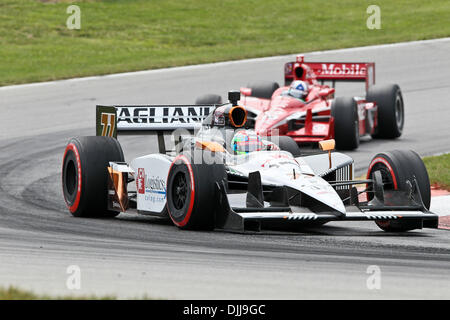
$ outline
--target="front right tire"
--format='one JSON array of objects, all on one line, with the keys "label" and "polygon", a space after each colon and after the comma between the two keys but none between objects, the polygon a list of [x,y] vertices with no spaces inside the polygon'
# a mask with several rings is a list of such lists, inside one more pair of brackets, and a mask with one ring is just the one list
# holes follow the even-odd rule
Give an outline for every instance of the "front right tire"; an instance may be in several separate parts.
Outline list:
[{"label": "front right tire", "polygon": [[[385,190],[396,190],[407,191],[407,186],[406,181],[415,176],[418,183],[420,194],[424,205],[426,209],[430,209],[431,195],[430,183],[426,168],[422,160],[418,154],[411,150],[394,150],[394,151],[378,153],[371,161],[367,174],[367,179],[372,179],[375,172],[380,171]],[[417,223],[399,220],[390,220],[384,221],[380,220],[375,222],[382,230],[392,232],[399,232],[411,230],[417,228]],[[369,195],[369,201],[373,197]]]}]

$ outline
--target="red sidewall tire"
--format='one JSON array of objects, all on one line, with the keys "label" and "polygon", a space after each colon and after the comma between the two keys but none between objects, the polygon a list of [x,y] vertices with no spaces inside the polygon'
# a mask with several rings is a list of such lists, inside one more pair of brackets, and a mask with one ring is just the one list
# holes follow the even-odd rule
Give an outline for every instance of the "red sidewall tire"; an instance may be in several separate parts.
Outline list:
[{"label": "red sidewall tire", "polygon": [[[62,182],[64,198],[67,206],[72,214],[76,212],[79,206],[80,202],[81,194],[81,190],[83,186],[82,181],[82,171],[81,162],[78,149],[74,143],[69,143],[66,148],[63,159],[63,163]],[[70,188],[68,184],[64,183],[64,178],[69,179],[73,179],[73,170],[75,170],[76,179],[70,184]]]},{"label": "red sidewall tire", "polygon": [[[189,200],[187,204],[186,213],[179,215],[181,216],[176,215],[173,206],[172,209],[167,205],[169,216],[175,225],[179,227],[185,227],[188,223],[190,219],[192,213],[195,197],[195,180],[192,166],[188,158],[184,155],[178,155],[174,160],[171,165],[167,179],[168,183],[168,187],[171,186],[171,182],[173,181],[175,175],[180,171],[180,174],[182,174],[183,168],[187,169],[189,180],[187,180],[187,184],[189,187],[187,195]],[[167,202],[169,200],[169,190],[167,190],[168,196]],[[180,164],[184,164],[184,168],[180,166]],[[172,200],[172,193],[170,193],[170,197]]]},{"label": "red sidewall tire", "polygon": [[[186,154],[182,154],[175,158],[169,170],[167,181],[167,208],[169,216],[176,226],[183,229],[210,230],[214,229],[215,223],[215,212],[217,208],[216,184],[226,180],[226,173],[224,165],[216,163],[210,164],[203,163],[195,165],[192,161],[192,155]],[[203,153],[211,153],[205,151]],[[202,154],[202,157],[206,155]]]},{"label": "red sidewall tire", "polygon": [[76,217],[111,217],[116,216],[118,212],[108,210],[107,200],[108,198],[107,192],[108,176],[107,168],[110,161],[123,162],[124,160],[123,152],[119,143],[116,139],[108,137],[96,136],[89,136],[87,137],[77,137],[70,140],[64,152],[62,167],[62,189],[64,198],[67,206],[71,214]]},{"label": "red sidewall tire", "polygon": [[382,154],[378,154],[378,155],[374,157],[369,166],[366,179],[370,179],[371,177],[372,172],[381,166],[385,167],[390,174],[392,179],[393,189],[396,190],[398,189],[398,181],[397,183],[398,178],[393,168],[394,164],[393,164],[391,159]]},{"label": "red sidewall tire", "polygon": [[[425,208],[429,209],[431,197],[429,180],[425,165],[418,154],[411,150],[395,150],[393,151],[380,153],[375,156],[369,166],[366,179],[371,179],[372,172],[379,170],[381,171],[385,185],[385,189],[398,190],[407,191],[406,181],[415,176],[420,190],[420,194]],[[414,229],[420,224],[401,221],[387,220],[389,221],[376,221],[376,224],[382,229],[386,231],[406,231]],[[368,200],[372,198],[368,193]]]}]

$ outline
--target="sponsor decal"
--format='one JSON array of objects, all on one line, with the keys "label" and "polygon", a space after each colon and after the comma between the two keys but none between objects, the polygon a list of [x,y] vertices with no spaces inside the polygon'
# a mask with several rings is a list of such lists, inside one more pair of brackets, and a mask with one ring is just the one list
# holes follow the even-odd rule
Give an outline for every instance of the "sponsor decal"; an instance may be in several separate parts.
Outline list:
[{"label": "sponsor decal", "polygon": [[269,156],[271,157],[262,163],[261,167],[265,168],[278,167],[289,164],[298,166],[298,163],[288,155],[283,153],[278,153],[274,155]]},{"label": "sponsor decal", "polygon": [[137,188],[137,192],[140,194],[145,194],[145,173],[144,168],[139,168],[138,171],[138,176],[136,180]]},{"label": "sponsor decal", "polygon": [[146,175],[145,180],[145,191],[149,193],[154,193],[166,195],[166,182],[158,176],[147,177]]},{"label": "sponsor decal", "polygon": [[329,75],[335,75],[352,76],[350,75],[365,76],[366,74],[366,68],[365,64],[322,64],[322,69],[320,73],[318,74]]},{"label": "sponsor decal", "polygon": [[145,195],[145,200],[153,203],[157,203],[165,201],[166,197],[166,181],[158,176],[149,176],[145,174],[144,168],[138,168],[138,176],[136,180],[137,188],[137,193]]},{"label": "sponsor decal", "polygon": [[209,114],[213,107],[206,106],[150,106],[128,107],[123,107],[117,106],[118,122],[117,120],[118,126],[127,127],[127,125],[138,124],[186,124],[200,122],[204,120]]},{"label": "sponsor decal", "polygon": [[[373,84],[374,80],[374,72],[372,63],[358,62],[353,63],[317,62],[310,62],[306,63],[302,63],[301,66],[305,72],[305,79],[314,78],[319,79],[344,79],[363,80],[369,77],[369,84]],[[285,65],[285,78],[290,78],[294,77],[293,73],[294,67],[294,63],[289,63]]]},{"label": "sponsor decal", "polygon": [[101,136],[106,136],[113,137],[114,135],[115,123],[115,119],[116,115],[113,113],[101,113],[100,122],[102,129]]},{"label": "sponsor decal", "polygon": [[116,113],[116,108],[112,106],[106,106],[96,105],[96,136],[102,136],[117,137],[117,126],[116,122],[117,118]]}]

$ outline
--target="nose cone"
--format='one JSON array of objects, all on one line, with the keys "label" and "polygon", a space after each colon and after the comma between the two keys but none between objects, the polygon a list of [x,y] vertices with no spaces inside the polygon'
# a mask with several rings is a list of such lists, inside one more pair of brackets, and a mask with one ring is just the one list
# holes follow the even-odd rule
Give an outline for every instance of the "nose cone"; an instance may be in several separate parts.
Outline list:
[{"label": "nose cone", "polygon": [[317,176],[300,175],[298,179],[292,180],[292,181],[290,186],[304,193],[340,213],[345,214],[346,212],[345,207],[341,199],[333,187],[330,186],[328,182],[321,178]]},{"label": "nose cone", "polygon": [[298,99],[293,98],[289,96],[282,95],[273,98],[270,105],[268,110],[257,117],[255,125],[255,130],[258,134],[263,135],[267,134],[270,129],[273,129],[285,123],[285,119],[293,113],[300,111],[304,107],[304,103]]}]

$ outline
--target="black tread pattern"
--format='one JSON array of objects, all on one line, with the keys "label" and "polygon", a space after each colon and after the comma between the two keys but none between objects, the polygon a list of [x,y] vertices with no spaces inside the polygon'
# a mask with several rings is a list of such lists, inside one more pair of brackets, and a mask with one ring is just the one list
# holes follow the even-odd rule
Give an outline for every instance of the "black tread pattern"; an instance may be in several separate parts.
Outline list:
[{"label": "black tread pattern", "polygon": [[[377,138],[386,138],[393,139],[401,136],[403,128],[403,124],[399,128],[397,124],[395,112],[395,102],[398,94],[403,104],[403,99],[400,87],[396,84],[387,84],[385,85],[375,85],[369,88],[366,95],[366,100],[370,102],[375,102],[378,107],[378,127],[372,137]],[[404,107],[403,109],[403,121],[404,123]]]},{"label": "black tread pattern", "polygon": [[[122,149],[118,141],[114,138],[98,136],[84,136],[72,138],[69,142],[74,144],[78,150],[81,164],[81,181],[80,202],[77,210],[71,213],[77,217],[87,217],[114,216],[118,214],[117,212],[111,212],[107,210],[107,192],[108,174],[107,169],[110,161],[124,161],[124,157]],[[64,169],[68,160],[74,156],[72,151],[69,151],[63,161],[63,187],[65,182]],[[68,198],[65,193],[66,200]]]},{"label": "black tread pattern", "polygon": [[[192,158],[189,154],[185,154],[191,164],[194,178],[195,195],[193,207],[190,218],[184,226],[178,226],[182,229],[207,230],[212,230],[215,225],[215,210],[217,206],[216,188],[215,183],[226,179],[226,172],[223,164],[209,164],[205,163],[197,164],[193,164]],[[179,162],[173,164],[168,176],[167,197],[167,203],[169,214],[173,220],[180,222],[184,219],[188,211],[188,205],[184,206],[179,213],[180,214],[176,219],[172,213],[176,210],[172,202],[172,185],[175,174],[180,171],[189,176],[189,172],[187,166],[184,162]],[[189,182],[191,180],[187,177]]]},{"label": "black tread pattern", "polygon": [[[428,174],[425,166],[422,160],[418,154],[411,150],[393,150],[393,151],[378,153],[373,159],[380,157],[386,160],[391,166],[394,172],[397,183],[397,190],[406,190],[406,180],[410,179],[413,175],[416,177],[419,187],[422,200],[426,208],[429,209],[431,200],[431,192]],[[402,221],[376,221],[377,225],[382,229],[386,231],[398,232],[411,230],[416,228],[415,225],[411,226],[411,224],[405,223]],[[371,172],[368,172],[368,177],[370,177]]]},{"label": "black tread pattern", "polygon": [[359,145],[359,130],[357,106],[356,101],[350,97],[338,97],[332,101],[331,114],[334,119],[334,131],[337,149],[346,150],[351,150],[356,149]]}]

